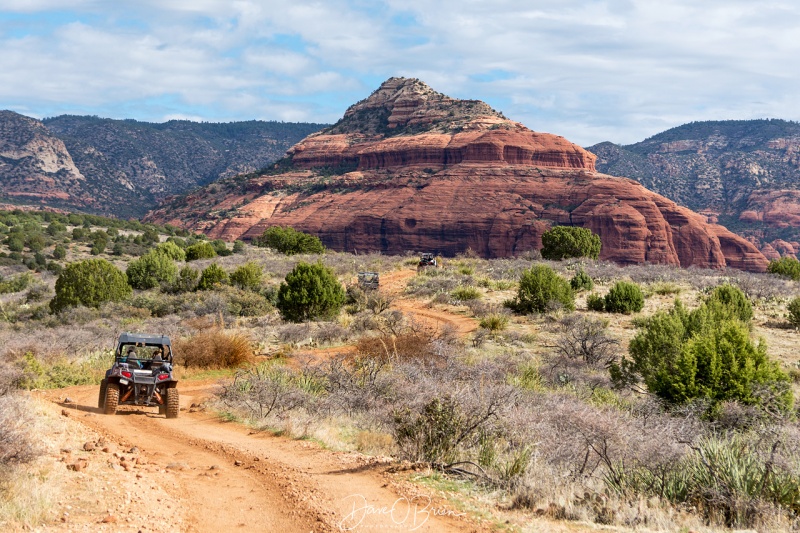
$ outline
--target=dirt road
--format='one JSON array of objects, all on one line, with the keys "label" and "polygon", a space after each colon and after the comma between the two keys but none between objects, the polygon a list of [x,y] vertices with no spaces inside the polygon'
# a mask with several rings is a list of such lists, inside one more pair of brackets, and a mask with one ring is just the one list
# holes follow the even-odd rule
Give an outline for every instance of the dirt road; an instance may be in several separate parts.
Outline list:
[{"label": "dirt road", "polygon": [[[210,393],[209,384],[181,386],[181,415],[170,421],[150,410],[122,407],[116,416],[103,415],[96,407],[97,387],[84,386],[52,391],[45,394],[64,415],[93,429],[98,436],[96,450],[74,452],[66,462],[80,458],[90,464],[74,474],[79,485],[81,476],[102,475],[106,485],[122,484],[127,488],[114,498],[100,498],[96,504],[85,505],[76,489],[74,499],[65,494],[64,509],[69,509],[69,519],[52,529],[65,531],[104,530],[217,532],[234,530],[296,532],[359,531],[383,530],[433,532],[478,531],[465,517],[419,487],[403,482],[400,475],[391,474],[389,464],[356,454],[330,452],[313,443],[253,432],[238,424],[227,423],[206,412],[190,408]],[[63,403],[65,396],[73,401]]]}]

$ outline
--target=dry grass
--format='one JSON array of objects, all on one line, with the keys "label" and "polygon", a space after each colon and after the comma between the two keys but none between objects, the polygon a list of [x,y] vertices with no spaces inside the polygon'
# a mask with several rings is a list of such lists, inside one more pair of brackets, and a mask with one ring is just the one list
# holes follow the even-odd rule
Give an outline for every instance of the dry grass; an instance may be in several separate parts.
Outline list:
[{"label": "dry grass", "polygon": [[255,354],[252,341],[243,333],[229,332],[219,328],[213,328],[199,333],[187,338],[181,338],[174,342],[175,363],[183,366],[208,369],[229,368],[235,368],[250,363],[254,360]]}]

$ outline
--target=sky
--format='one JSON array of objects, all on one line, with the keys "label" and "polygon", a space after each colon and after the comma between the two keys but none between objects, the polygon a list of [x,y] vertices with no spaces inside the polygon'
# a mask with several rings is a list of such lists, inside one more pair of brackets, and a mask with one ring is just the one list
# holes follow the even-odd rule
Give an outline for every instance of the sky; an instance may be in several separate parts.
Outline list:
[{"label": "sky", "polygon": [[286,0],[0,0],[0,108],[39,118],[73,114],[162,122],[173,118],[215,122],[253,119],[332,123],[340,118],[348,106],[366,97],[391,76],[417,77],[438,91],[457,98],[480,99],[535,131],[555,133],[586,147],[606,140],[626,145],[690,121],[765,118],[800,119],[800,2],[739,0],[547,0]]}]

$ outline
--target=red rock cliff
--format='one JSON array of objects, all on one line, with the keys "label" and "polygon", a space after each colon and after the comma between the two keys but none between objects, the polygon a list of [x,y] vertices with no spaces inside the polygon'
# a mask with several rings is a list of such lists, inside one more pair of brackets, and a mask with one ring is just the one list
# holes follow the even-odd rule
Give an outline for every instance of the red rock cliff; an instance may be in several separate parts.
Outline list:
[{"label": "red rock cliff", "polygon": [[591,228],[603,242],[601,258],[627,264],[647,262],[714,268],[732,267],[763,272],[768,260],[750,243],[717,225],[707,224],[706,218],[650,191],[635,181],[595,173],[594,155],[556,135],[536,133],[502,116],[481,102],[455,100],[435,92],[417,80],[395,78],[386,82],[369,98],[351,107],[339,123],[294,145],[281,165],[287,170],[238,182],[195,193],[150,218],[203,231],[217,239],[255,238],[271,225],[287,225],[319,235],[326,245],[336,250],[399,253],[424,250],[451,255],[471,249],[484,257],[505,257],[541,247],[541,234],[554,224],[570,224]]}]

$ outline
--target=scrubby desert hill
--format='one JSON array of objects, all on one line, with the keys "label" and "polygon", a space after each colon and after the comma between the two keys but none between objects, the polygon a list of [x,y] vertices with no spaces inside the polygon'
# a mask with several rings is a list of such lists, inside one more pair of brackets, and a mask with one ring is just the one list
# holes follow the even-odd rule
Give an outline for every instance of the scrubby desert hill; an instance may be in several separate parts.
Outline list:
[{"label": "scrubby desert hill", "polygon": [[644,262],[717,268],[732,267],[763,272],[768,261],[753,245],[719,225],[706,223],[706,218],[648,190],[634,180],[597,173],[593,154],[559,136],[535,132],[495,111],[481,101],[451,99],[415,79],[390,78],[368,98],[350,107],[338,123],[297,143],[269,172],[238,176],[194,192],[149,215],[149,220],[177,225],[228,240],[255,238],[269,225],[289,225],[319,235],[326,245],[337,250],[400,253],[409,250],[424,250],[449,255],[470,250],[484,257],[509,256],[540,247],[542,233],[554,224],[569,224],[592,228],[603,240],[601,258],[627,264]]},{"label": "scrubby desert hill", "polygon": [[87,116],[61,116],[40,121],[4,110],[0,115],[0,194],[7,201],[20,204],[37,204],[125,218],[140,217],[166,196],[180,194],[222,178],[263,168],[283,155],[286,149],[310,133],[324,126],[317,124],[253,121],[232,123],[199,123],[187,121],[170,121],[162,124],[125,120],[116,120]]},{"label": "scrubby desert hill", "polygon": [[606,142],[587,148],[598,156],[597,167],[601,172],[632,177],[647,187],[707,216],[757,244],[767,257],[776,258],[780,255],[796,255],[800,249],[800,123],[780,120],[696,122],[668,130],[636,144],[621,146]]}]

